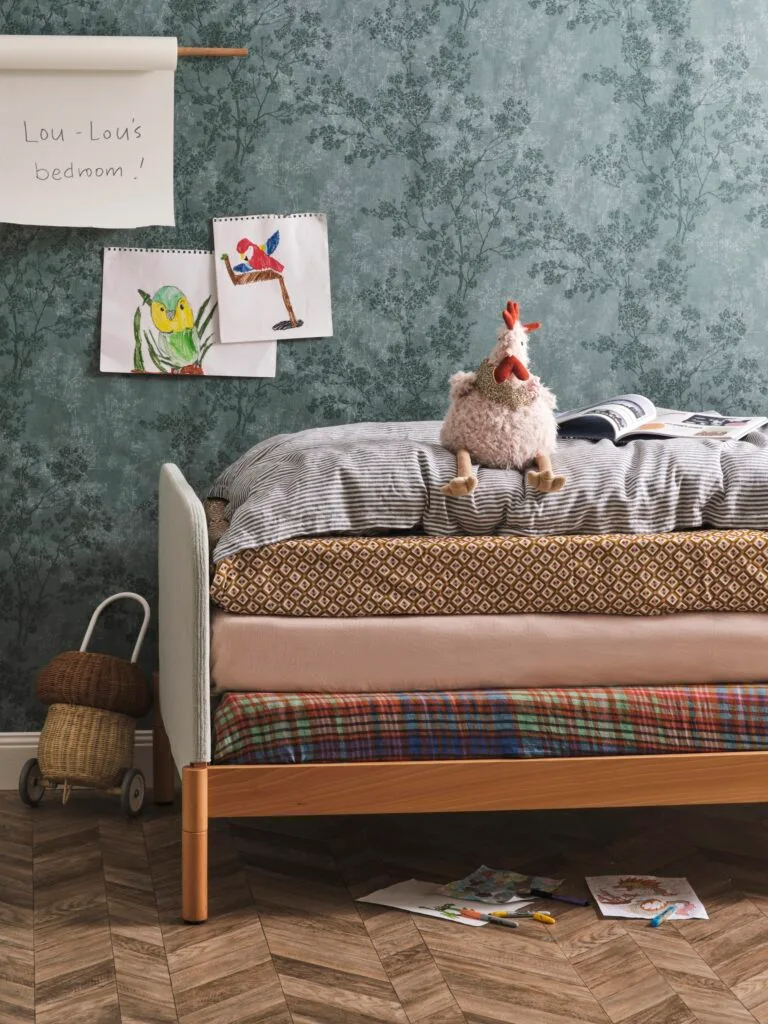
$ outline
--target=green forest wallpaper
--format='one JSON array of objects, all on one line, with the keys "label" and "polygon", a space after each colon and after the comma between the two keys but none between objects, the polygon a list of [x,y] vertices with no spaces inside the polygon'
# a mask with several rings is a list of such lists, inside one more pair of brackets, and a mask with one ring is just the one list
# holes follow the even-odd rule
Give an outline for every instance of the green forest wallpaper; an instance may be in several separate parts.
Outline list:
[{"label": "green forest wallpaper", "polygon": [[[93,607],[108,593],[130,588],[155,598],[156,481],[161,462],[175,460],[202,493],[223,467],[265,436],[308,426],[367,419],[441,418],[446,407],[449,374],[475,365],[491,348],[501,308],[508,298],[520,300],[525,317],[544,322],[532,343],[533,363],[566,408],[619,391],[639,390],[660,403],[737,413],[765,412],[768,249],[768,22],[760,5],[733,0],[141,0],[0,0],[0,33],[175,35],[185,44],[249,46],[248,60],[180,61],[176,90],[176,227],[109,232],[0,226],[0,537],[0,731],[37,729],[43,718],[33,694],[34,672],[56,652],[78,646]],[[329,221],[335,338],[280,344],[276,380],[104,377],[97,372],[103,246],[210,247],[213,215],[324,211]],[[127,656],[136,622],[128,610],[110,616],[97,646]]]}]

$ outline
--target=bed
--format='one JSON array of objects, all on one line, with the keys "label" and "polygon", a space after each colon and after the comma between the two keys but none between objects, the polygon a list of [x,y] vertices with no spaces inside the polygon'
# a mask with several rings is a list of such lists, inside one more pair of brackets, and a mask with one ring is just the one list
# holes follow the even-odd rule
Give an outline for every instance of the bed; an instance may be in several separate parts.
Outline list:
[{"label": "bed", "polygon": [[[456,677],[453,695],[445,690],[424,700],[423,679],[416,671],[410,689],[396,697],[409,721],[414,720],[414,700],[430,743],[418,742],[410,759],[401,743],[388,759],[386,729],[378,746],[352,745],[345,734],[346,761],[322,748],[302,756],[293,746],[289,764],[277,743],[275,757],[255,764],[241,745],[225,764],[215,758],[214,733],[222,745],[225,718],[234,723],[225,738],[232,743],[245,707],[263,723],[285,720],[283,696],[230,692],[221,700],[214,720],[211,669],[212,637],[220,628],[212,629],[209,528],[203,504],[175,465],[165,465],[161,470],[159,512],[159,602],[160,666],[156,731],[160,799],[168,789],[164,750],[182,780],[182,919],[193,924],[207,920],[207,848],[209,819],[220,817],[409,813],[763,802],[768,791],[768,749],[763,749],[768,717],[767,690],[759,677],[765,642],[765,537],[732,538],[733,572],[749,581],[738,607],[733,605],[733,586],[722,586],[719,597],[737,635],[728,654],[729,630],[724,631],[719,649],[726,660],[746,650],[749,657],[739,668],[740,686],[726,693],[714,683],[720,668],[699,688],[681,688],[693,723],[676,746],[626,744],[626,731],[611,745],[600,731],[581,744],[545,745],[541,733],[513,734],[506,746],[477,748],[436,734],[436,723],[446,720],[446,700],[453,715],[469,699],[474,722],[480,708],[490,722],[521,721],[520,711],[498,696],[499,679],[487,678],[481,696],[466,698],[466,677]],[[279,679],[283,658],[275,658],[269,682],[306,715],[309,704],[336,721],[350,710],[353,717],[379,687],[375,678],[333,694],[305,696],[290,693],[290,674]],[[645,688],[630,689],[643,680],[625,679],[618,716],[643,728],[655,714],[655,730],[681,703],[667,704]],[[516,683],[518,700],[527,700],[535,713],[551,695],[530,665]],[[590,693],[586,678],[571,679],[592,718],[602,693]],[[348,626],[364,630],[377,613],[370,608],[356,611],[346,606]],[[289,616],[276,623],[274,607],[260,606],[262,630],[289,628]],[[384,618],[395,595],[372,589],[369,600],[386,602],[380,609]],[[661,560],[683,556],[679,539],[672,539]],[[652,628],[653,608],[636,616],[639,630]],[[668,608],[656,608],[658,629],[669,629]],[[306,626],[317,631],[309,646],[322,642],[322,619]],[[739,561],[740,542],[753,546],[743,566]],[[506,619],[522,629],[525,610]],[[376,711],[381,721],[394,712],[391,704]],[[477,621],[487,622],[489,608],[477,607]],[[682,624],[697,610],[683,608],[677,621]],[[605,556],[597,554],[597,571],[606,574]],[[263,577],[251,581],[252,594],[263,587]],[[690,745],[691,729],[706,741]],[[268,590],[276,595],[273,565]],[[676,600],[673,587],[664,591],[666,600]],[[291,635],[283,639],[287,650],[296,645]],[[636,643],[649,645],[648,636],[637,634]],[[349,680],[355,679],[354,664],[346,667]],[[710,583],[721,575],[709,566]],[[306,680],[307,665],[296,672]],[[618,721],[615,707],[607,720]],[[236,691],[231,681],[220,689]]]}]

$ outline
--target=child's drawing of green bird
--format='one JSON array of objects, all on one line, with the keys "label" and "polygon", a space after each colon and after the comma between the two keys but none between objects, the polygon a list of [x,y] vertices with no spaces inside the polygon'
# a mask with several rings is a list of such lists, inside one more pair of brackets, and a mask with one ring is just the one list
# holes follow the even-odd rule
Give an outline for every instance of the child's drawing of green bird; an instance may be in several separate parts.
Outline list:
[{"label": "child's drawing of green bird", "polygon": [[196,361],[200,350],[200,341],[191,304],[184,294],[175,286],[167,285],[160,288],[150,300],[151,320],[159,332],[158,345],[161,356],[169,362],[174,370],[178,370]]},{"label": "child's drawing of green bird", "polygon": [[[190,374],[203,373],[202,361],[212,343],[212,338],[201,341],[201,335],[205,333],[216,308],[215,304],[205,312],[210,303],[210,295],[203,303],[196,318],[189,300],[180,289],[172,285],[163,285],[152,296],[147,292],[139,289],[143,304],[149,305],[152,322],[159,334],[154,339],[145,330],[144,335],[152,360],[161,372]],[[140,340],[136,324],[134,330],[137,345],[140,350]]]}]

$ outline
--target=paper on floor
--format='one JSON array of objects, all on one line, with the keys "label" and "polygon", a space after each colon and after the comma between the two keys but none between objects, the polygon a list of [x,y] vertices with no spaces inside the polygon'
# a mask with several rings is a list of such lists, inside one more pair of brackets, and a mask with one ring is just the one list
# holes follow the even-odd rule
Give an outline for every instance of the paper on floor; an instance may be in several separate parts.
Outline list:
[{"label": "paper on floor", "polygon": [[476,901],[485,904],[498,902],[502,904],[517,903],[526,897],[531,889],[551,893],[556,891],[563,883],[564,879],[553,879],[541,876],[530,876],[507,870],[494,869],[482,865],[464,878],[441,886],[441,892],[453,898]]},{"label": "paper on floor", "polygon": [[686,879],[634,874],[586,877],[586,881],[602,913],[606,916],[647,919],[653,918],[671,904],[678,904],[675,911],[666,920],[708,919],[708,915],[703,905]]},{"label": "paper on floor", "polygon": [[[465,902],[452,900],[439,891],[441,887],[435,883],[411,879],[376,891],[356,901],[382,905],[455,922],[474,927],[483,926],[488,922],[460,916],[460,911]],[[509,910],[509,902],[496,904],[484,903],[482,910],[486,913],[496,910]],[[514,903],[516,910],[525,906],[531,901]]]}]

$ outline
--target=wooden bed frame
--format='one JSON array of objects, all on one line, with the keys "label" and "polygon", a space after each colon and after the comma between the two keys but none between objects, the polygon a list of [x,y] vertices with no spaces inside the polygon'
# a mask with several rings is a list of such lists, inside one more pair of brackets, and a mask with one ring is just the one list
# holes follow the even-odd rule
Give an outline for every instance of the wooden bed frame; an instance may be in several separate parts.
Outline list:
[{"label": "wooden bed frame", "polygon": [[418,813],[744,803],[759,803],[768,800],[768,751],[562,758],[246,766],[212,765],[210,745],[208,554],[204,508],[175,466],[164,466],[160,479],[160,681],[154,731],[155,801],[161,803],[173,800],[176,767],[182,778],[182,919],[190,924],[207,921],[208,855],[208,821],[228,817]]}]

